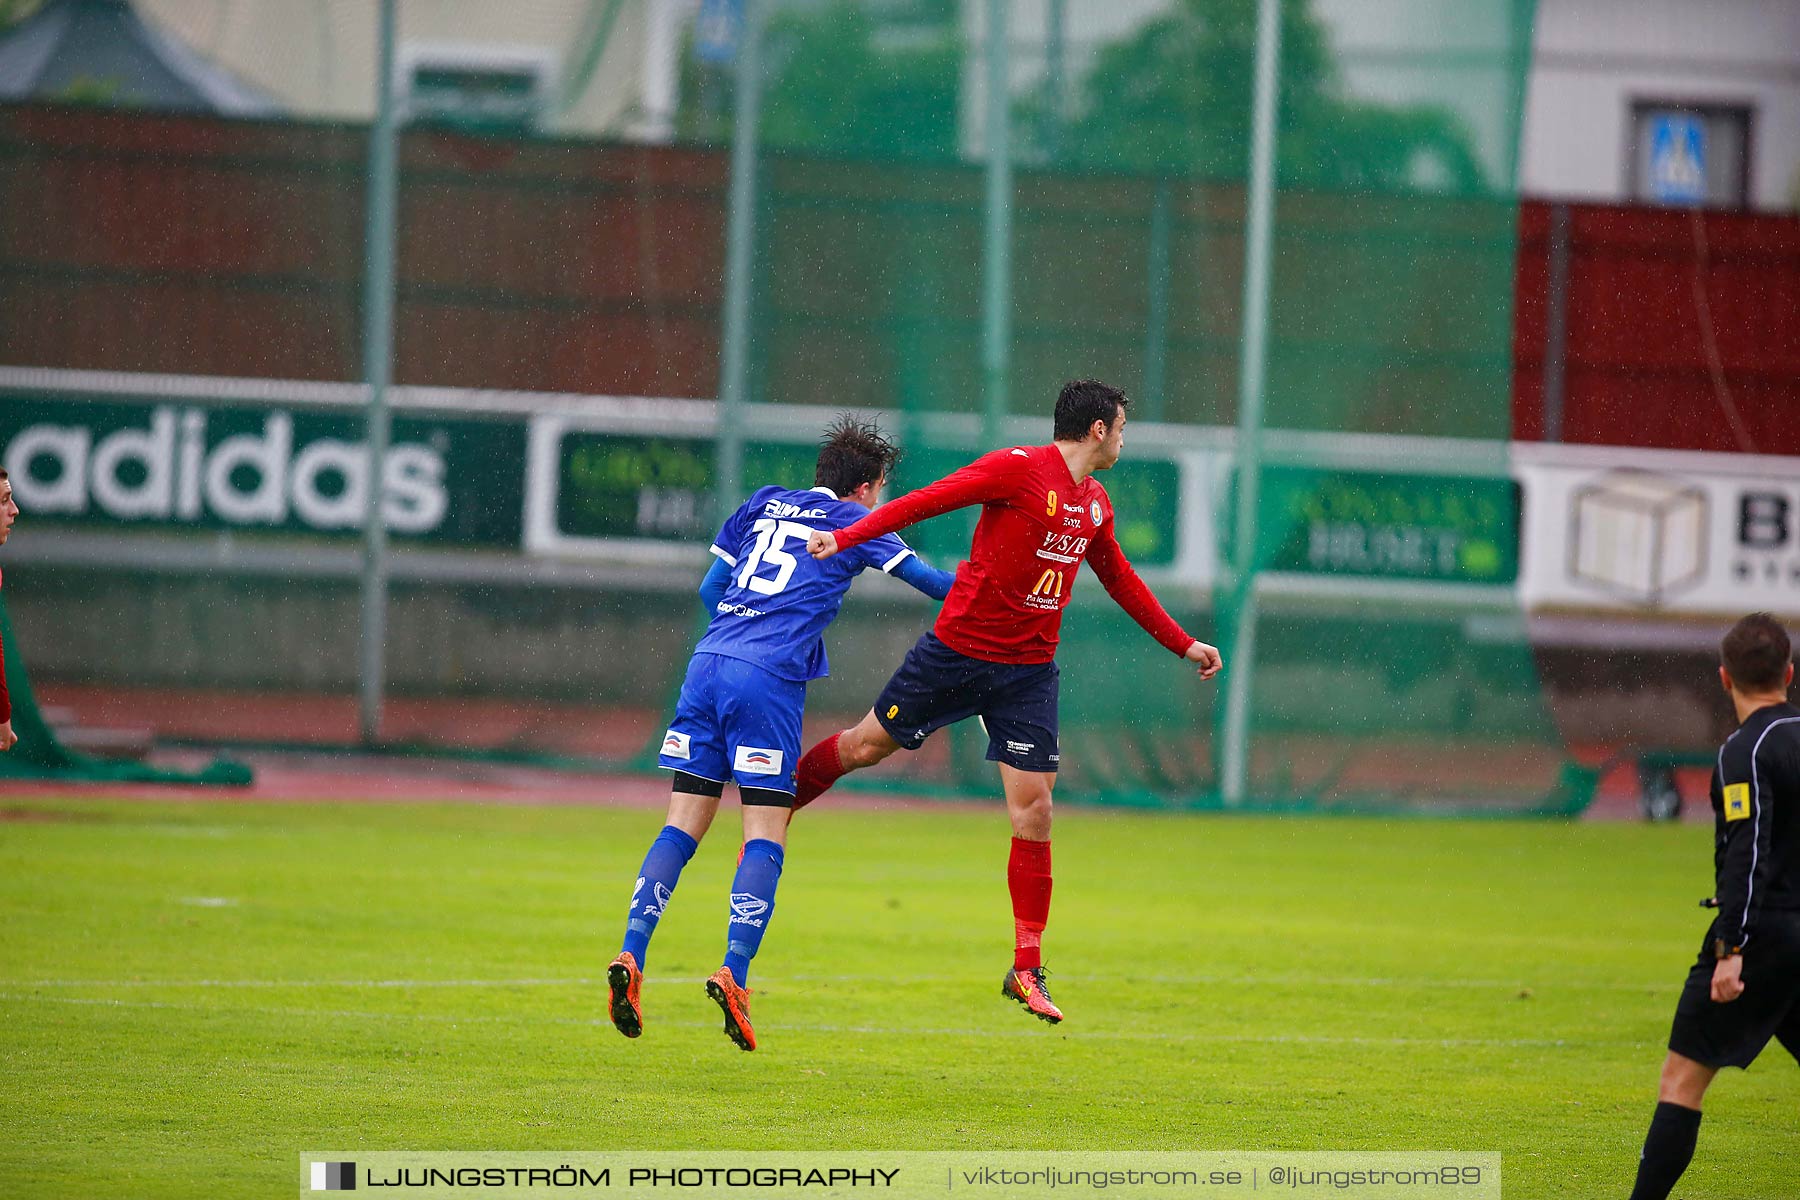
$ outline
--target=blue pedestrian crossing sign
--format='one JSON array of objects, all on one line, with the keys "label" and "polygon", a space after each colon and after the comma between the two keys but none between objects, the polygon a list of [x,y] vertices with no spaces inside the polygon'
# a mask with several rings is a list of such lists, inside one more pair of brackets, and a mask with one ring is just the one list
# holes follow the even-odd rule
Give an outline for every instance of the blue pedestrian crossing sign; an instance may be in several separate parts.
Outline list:
[{"label": "blue pedestrian crossing sign", "polygon": [[1649,186],[1652,198],[1663,203],[1701,203],[1707,198],[1706,146],[1706,127],[1702,118],[1692,113],[1666,112],[1652,115],[1650,125],[1650,155]]},{"label": "blue pedestrian crossing sign", "polygon": [[695,26],[693,52],[696,59],[709,64],[722,65],[733,61],[737,52],[743,24],[745,0],[702,0]]}]

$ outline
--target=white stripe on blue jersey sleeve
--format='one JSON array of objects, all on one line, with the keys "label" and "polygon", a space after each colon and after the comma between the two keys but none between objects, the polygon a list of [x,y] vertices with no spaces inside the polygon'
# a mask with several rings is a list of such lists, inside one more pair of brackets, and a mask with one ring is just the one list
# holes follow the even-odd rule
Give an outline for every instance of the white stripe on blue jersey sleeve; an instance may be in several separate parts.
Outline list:
[{"label": "white stripe on blue jersey sleeve", "polygon": [[738,559],[734,556],[715,544],[709,547],[710,552],[720,558],[730,566],[734,567],[738,566]]}]

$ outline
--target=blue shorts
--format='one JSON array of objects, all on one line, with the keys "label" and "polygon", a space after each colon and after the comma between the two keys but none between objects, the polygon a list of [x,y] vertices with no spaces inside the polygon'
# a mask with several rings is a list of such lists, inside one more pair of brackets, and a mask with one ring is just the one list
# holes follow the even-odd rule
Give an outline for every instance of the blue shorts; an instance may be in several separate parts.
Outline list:
[{"label": "blue shorts", "polygon": [[780,678],[746,661],[710,653],[693,654],[679,697],[675,718],[666,732],[658,762],[662,768],[686,772],[715,782],[795,793],[795,772],[800,754],[806,683]]},{"label": "blue shorts", "polygon": [[903,748],[916,751],[933,731],[975,715],[981,717],[990,741],[985,758],[1027,771],[1053,774],[1059,769],[1058,722],[1059,669],[1054,662],[1035,664],[1003,664],[974,659],[956,652],[927,631],[909,652],[873,706],[878,721]]}]

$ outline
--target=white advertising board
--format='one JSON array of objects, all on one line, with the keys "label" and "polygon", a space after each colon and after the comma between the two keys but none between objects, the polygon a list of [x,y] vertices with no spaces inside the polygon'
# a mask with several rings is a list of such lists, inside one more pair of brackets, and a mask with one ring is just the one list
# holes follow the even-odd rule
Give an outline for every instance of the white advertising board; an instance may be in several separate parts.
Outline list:
[{"label": "white advertising board", "polygon": [[[1678,627],[1687,618],[1728,619],[1759,608],[1800,620],[1800,458],[1273,430],[1264,435],[1265,491],[1287,468],[1303,469],[1332,486],[1290,516],[1312,558],[1264,573],[1269,589],[1352,605],[1421,602],[1597,617],[1617,627]],[[481,543],[478,556],[448,556],[456,537],[408,553],[435,555],[434,578],[503,576],[569,582],[568,564],[595,564],[605,581],[700,561],[701,532],[670,530],[670,487],[639,488],[621,510],[585,514],[588,528],[571,530],[564,441],[579,434],[694,442],[696,470],[709,471],[715,406],[704,401],[393,388],[399,446],[411,422],[488,434],[481,451],[444,468],[464,480],[478,467],[505,475],[472,493],[508,512],[506,527],[473,538],[466,521],[451,533]],[[10,468],[31,516],[56,516],[57,487],[66,506],[88,501],[74,485],[99,479],[103,510],[118,462],[87,463],[112,447],[133,447],[145,478],[130,486],[149,493],[164,442],[175,457],[174,433],[159,432],[157,406],[242,407],[264,447],[289,407],[312,423],[344,421],[367,401],[362,387],[275,380],[239,380],[0,367],[0,450],[31,408],[60,405],[57,437],[81,438],[80,475],[40,482],[24,449],[14,445]],[[1152,582],[1208,592],[1222,581],[1220,530],[1231,512],[1232,429],[1135,424],[1132,457],[1163,464],[1158,493],[1135,502],[1145,512],[1163,502],[1164,549],[1138,563]],[[1347,547],[1365,558],[1372,546],[1470,531],[1436,503],[1437,524],[1392,513],[1412,479],[1440,476],[1463,480],[1470,498],[1511,474],[1521,491],[1516,585],[1511,574],[1511,528],[1481,530],[1500,546],[1508,568],[1486,584],[1455,573],[1439,580],[1343,565],[1332,556]],[[8,554],[14,559],[167,567],[301,569],[322,553],[311,543],[269,543],[261,559],[209,529],[186,541],[162,536],[130,513],[110,513],[118,519],[102,530],[65,529],[38,539],[29,522]],[[817,410],[758,405],[746,434],[753,441],[810,451],[822,414]],[[943,444],[974,439],[980,423],[970,414],[933,414],[915,432]],[[1007,431],[1021,442],[1043,436],[1042,422],[1020,418]],[[111,425],[80,428],[62,409],[89,415],[106,408]],[[315,436],[353,437],[322,424],[294,442],[296,453]],[[487,444],[504,435],[527,444],[503,454]],[[332,570],[352,575],[361,569],[352,550]],[[1350,514],[1337,521],[1328,500]]]},{"label": "white advertising board", "polygon": [[1606,610],[1644,615],[1729,617],[1760,609],[1791,617],[1800,616],[1800,458],[1520,443],[1514,446],[1514,469],[1524,491],[1520,595],[1527,610]]}]

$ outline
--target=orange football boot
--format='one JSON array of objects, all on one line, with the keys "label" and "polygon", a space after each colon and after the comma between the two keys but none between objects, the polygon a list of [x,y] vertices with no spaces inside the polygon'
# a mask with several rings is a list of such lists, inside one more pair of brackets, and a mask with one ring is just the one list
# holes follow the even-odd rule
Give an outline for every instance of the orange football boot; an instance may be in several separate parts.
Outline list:
[{"label": "orange football boot", "polygon": [[756,1047],[756,1041],[749,1017],[749,989],[738,986],[728,967],[721,966],[705,983],[707,993],[720,1007],[724,1015],[724,1032],[742,1051],[753,1051]]},{"label": "orange football boot", "polygon": [[635,1038],[641,1035],[643,1023],[640,996],[643,975],[633,955],[629,952],[621,952],[609,966],[610,1001],[609,1010],[612,1023],[626,1037]]},{"label": "orange football boot", "polygon": [[1003,980],[1002,995],[1017,1001],[1038,1018],[1052,1024],[1063,1021],[1063,1013],[1052,1001],[1046,983],[1047,970],[1041,966],[1025,970],[1011,969]]}]

